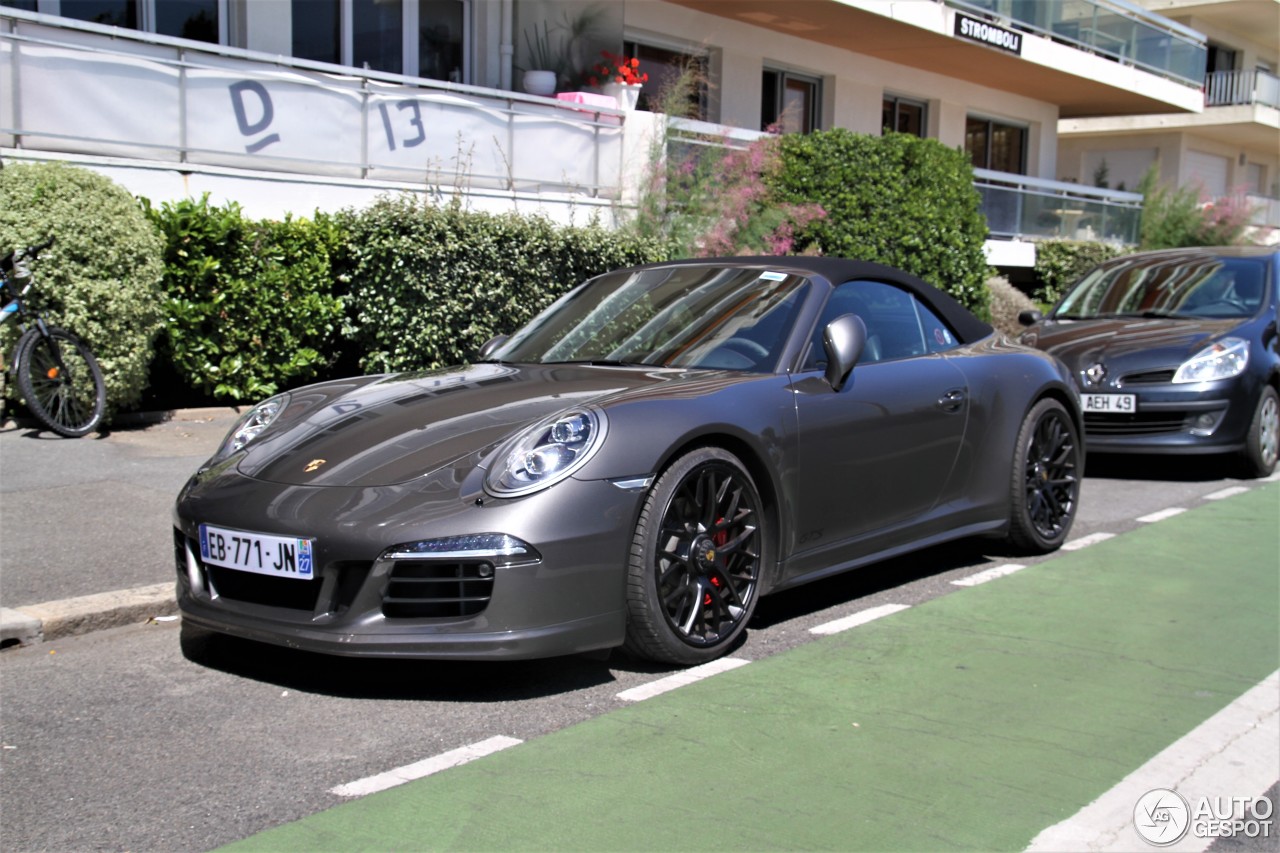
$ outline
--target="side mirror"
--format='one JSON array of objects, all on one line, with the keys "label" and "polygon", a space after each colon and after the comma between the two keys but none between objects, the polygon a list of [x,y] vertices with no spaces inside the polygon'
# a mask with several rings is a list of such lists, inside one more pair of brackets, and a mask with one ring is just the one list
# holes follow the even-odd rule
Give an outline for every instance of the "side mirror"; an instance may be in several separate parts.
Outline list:
[{"label": "side mirror", "polygon": [[1029,309],[1021,312],[1018,316],[1019,323],[1024,326],[1030,326],[1042,320],[1044,315],[1037,309]]},{"label": "side mirror", "polygon": [[823,344],[827,359],[825,378],[835,391],[839,391],[843,386],[848,376],[861,355],[867,339],[867,329],[862,319],[853,314],[845,314],[831,321],[823,330]]},{"label": "side mirror", "polygon": [[508,340],[509,336],[500,334],[487,341],[480,349],[477,354],[477,360],[485,360]]}]

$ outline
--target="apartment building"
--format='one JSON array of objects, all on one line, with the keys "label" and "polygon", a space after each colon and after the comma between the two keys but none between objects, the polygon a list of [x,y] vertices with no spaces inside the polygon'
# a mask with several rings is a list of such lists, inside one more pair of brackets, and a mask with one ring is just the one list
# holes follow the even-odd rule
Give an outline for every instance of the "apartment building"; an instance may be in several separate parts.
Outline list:
[{"label": "apartment building", "polygon": [[[678,127],[717,134],[730,144],[774,128],[797,132],[836,126],[873,134],[891,130],[925,136],[969,152],[991,230],[993,260],[1025,266],[1034,258],[1033,238],[1054,236],[1133,239],[1140,199],[1129,190],[1095,187],[1081,175],[1093,155],[1063,150],[1063,129],[1087,122],[1135,122],[1204,113],[1205,68],[1212,47],[1197,12],[1184,19],[1120,0],[437,0],[0,0],[0,155],[6,162],[60,158],[96,168],[155,202],[209,191],[216,200],[235,199],[256,216],[358,205],[387,190],[459,195],[479,210],[537,210],[564,221],[621,216],[635,196],[649,142],[667,117],[652,112],[674,61],[698,66],[706,80],[689,101],[698,121]],[[602,50],[637,58],[648,79],[634,111],[583,93]],[[557,66],[554,97],[522,92],[523,72],[544,63]],[[1265,181],[1275,165],[1258,154]],[[1242,61],[1271,56],[1258,48]]]},{"label": "apartment building", "polygon": [[1167,184],[1197,188],[1206,200],[1241,195],[1254,211],[1255,237],[1280,243],[1280,75],[1280,0],[1142,0],[1144,7],[1205,35],[1207,51],[1203,109],[1127,116],[1063,116],[1059,123],[1059,176],[1084,183],[1133,188],[1152,165],[1158,164],[1160,179]]}]

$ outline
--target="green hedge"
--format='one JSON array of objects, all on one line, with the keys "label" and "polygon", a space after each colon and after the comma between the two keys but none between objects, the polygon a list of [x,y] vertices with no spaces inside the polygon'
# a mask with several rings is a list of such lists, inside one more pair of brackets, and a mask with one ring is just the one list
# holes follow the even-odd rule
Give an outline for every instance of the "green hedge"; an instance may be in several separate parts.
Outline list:
[{"label": "green hedge", "polygon": [[493,335],[512,332],[567,289],[596,274],[614,268],[662,260],[661,243],[598,227],[559,227],[544,218],[466,212],[458,204],[436,207],[404,197],[381,199],[369,207],[346,215],[347,256],[344,277],[349,283],[349,302],[345,334],[360,352],[359,367],[372,373],[464,363]]},{"label": "green hedge", "polygon": [[332,258],[341,245],[343,235],[334,217],[319,214],[313,219],[249,220],[235,202],[222,206],[209,205],[207,197],[165,204],[148,212],[166,238],[164,283],[169,319],[158,355],[185,385],[217,399],[231,402],[256,401],[284,388],[313,379],[336,358],[343,315],[342,299],[336,294]]},{"label": "green hedge", "polygon": [[1053,306],[1066,290],[1091,269],[1104,261],[1122,254],[1124,250],[1106,243],[1050,240],[1037,243],[1035,270],[1037,285],[1032,295],[1037,301]]},{"label": "green hedge", "polygon": [[774,179],[785,202],[819,204],[827,214],[802,230],[796,240],[799,246],[810,240],[825,254],[878,262],[904,269],[947,291],[979,316],[989,318],[986,280],[990,271],[982,249],[988,232],[968,159],[963,152],[948,148],[935,140],[894,133],[873,137],[839,129],[805,134],[788,134],[782,137],[782,169]]},{"label": "green hedge", "polygon": [[[54,236],[55,246],[43,253],[34,268],[40,307],[47,320],[79,335],[89,343],[102,367],[107,393],[107,423],[116,412],[137,404],[147,383],[155,338],[163,326],[162,241],[133,196],[101,174],[61,163],[9,164],[0,169],[0,255]],[[14,342],[14,324],[4,326],[6,353]]]}]

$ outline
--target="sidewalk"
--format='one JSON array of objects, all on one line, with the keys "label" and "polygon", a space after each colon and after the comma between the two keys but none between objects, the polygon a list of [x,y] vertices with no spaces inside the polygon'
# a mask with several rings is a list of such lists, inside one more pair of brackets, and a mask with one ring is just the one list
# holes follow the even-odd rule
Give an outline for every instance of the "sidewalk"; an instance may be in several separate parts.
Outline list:
[{"label": "sidewalk", "polygon": [[[379,849],[550,850],[822,849],[847,850],[1025,849],[1040,833],[1081,813],[1062,849],[1150,850],[1133,829],[1133,805],[1152,787],[1178,788],[1185,797],[1257,797],[1280,778],[1280,691],[1273,680],[1259,686],[1236,732],[1179,745],[1152,776],[1133,772],[1276,672],[1280,658],[1280,484],[1271,483],[1124,535],[718,675],[538,739],[253,836],[229,849],[279,851]],[[1108,824],[1085,808],[1111,790],[1121,804]],[[1192,770],[1218,761],[1228,768],[1194,790]],[[1189,835],[1175,849],[1205,849],[1211,840]],[[1244,760],[1229,750],[1249,738]]]},{"label": "sidewalk", "polygon": [[179,410],[165,421],[118,426],[109,435],[70,440],[8,421],[0,432],[0,642],[48,639],[173,612],[172,532],[168,524],[174,499],[184,482],[214,450],[238,415],[232,408]]}]

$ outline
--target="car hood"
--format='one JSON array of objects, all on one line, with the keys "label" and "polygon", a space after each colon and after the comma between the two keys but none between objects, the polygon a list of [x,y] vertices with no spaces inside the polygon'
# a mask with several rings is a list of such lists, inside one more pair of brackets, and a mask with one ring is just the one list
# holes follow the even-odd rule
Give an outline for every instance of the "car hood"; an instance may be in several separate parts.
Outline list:
[{"label": "car hood", "polygon": [[481,364],[462,369],[368,377],[311,386],[291,392],[289,405],[267,432],[248,447],[237,466],[242,475],[289,485],[365,487],[404,483],[472,456],[477,463],[493,447],[524,426],[569,407],[596,404],[664,384],[691,380],[691,373],[678,370],[621,368],[580,365],[522,365]]},{"label": "car hood", "polygon": [[1037,335],[1036,346],[1058,357],[1077,375],[1097,363],[1105,364],[1112,376],[1139,371],[1176,368],[1215,339],[1226,334],[1239,325],[1240,320],[1191,320],[1127,318],[1065,321],[1046,320],[1034,330]]}]

